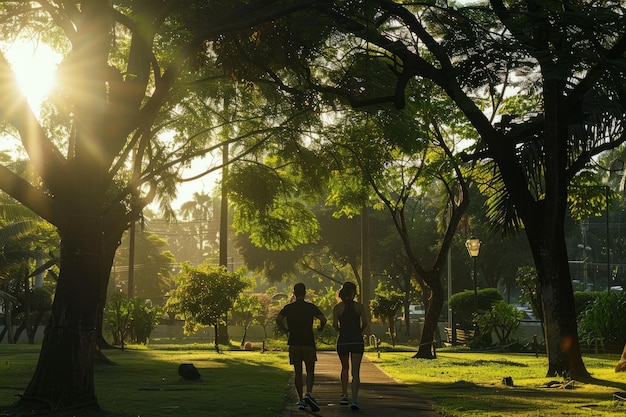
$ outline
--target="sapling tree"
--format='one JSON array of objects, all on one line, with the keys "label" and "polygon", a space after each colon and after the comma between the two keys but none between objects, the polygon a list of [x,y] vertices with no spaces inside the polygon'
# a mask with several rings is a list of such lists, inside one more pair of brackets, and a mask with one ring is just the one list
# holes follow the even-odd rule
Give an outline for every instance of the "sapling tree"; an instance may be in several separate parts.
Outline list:
[{"label": "sapling tree", "polygon": [[169,293],[169,298],[164,309],[173,313],[178,317],[184,320],[184,332],[188,335],[196,333],[201,326],[213,326],[215,333],[215,349],[219,352],[219,335],[218,331],[219,325],[226,323],[227,313],[231,310],[240,294],[250,283],[244,279],[243,271],[231,272],[225,267],[206,264],[194,266],[184,263],[182,267],[182,271],[175,276],[176,288]]}]

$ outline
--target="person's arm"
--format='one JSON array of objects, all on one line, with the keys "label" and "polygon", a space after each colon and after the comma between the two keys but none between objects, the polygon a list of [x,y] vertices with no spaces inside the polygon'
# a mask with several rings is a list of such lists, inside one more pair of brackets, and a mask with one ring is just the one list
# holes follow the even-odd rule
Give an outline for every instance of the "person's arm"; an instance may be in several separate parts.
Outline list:
[{"label": "person's arm", "polygon": [[361,328],[360,329],[362,334],[366,330],[369,325],[369,321],[368,314],[367,314],[363,305],[359,303],[360,311],[361,324]]},{"label": "person's arm", "polygon": [[332,324],[334,329],[338,332],[340,331],[339,316],[340,315],[339,313],[340,305],[342,304],[338,304],[334,307],[333,312],[333,322]]},{"label": "person's arm", "polygon": [[321,313],[317,316],[316,316],[320,321],[320,325],[318,328],[319,331],[322,331],[327,322],[327,319],[324,314],[320,312]]},{"label": "person's arm", "polygon": [[324,325],[325,327],[328,320],[322,311],[318,308],[317,309],[317,313],[315,316],[320,322],[320,327],[316,328],[321,332],[323,328],[324,330]]},{"label": "person's arm", "polygon": [[286,327],[284,322],[285,318],[285,317],[280,314],[278,314],[276,318],[276,323],[279,328],[286,333],[289,333],[289,329]]}]

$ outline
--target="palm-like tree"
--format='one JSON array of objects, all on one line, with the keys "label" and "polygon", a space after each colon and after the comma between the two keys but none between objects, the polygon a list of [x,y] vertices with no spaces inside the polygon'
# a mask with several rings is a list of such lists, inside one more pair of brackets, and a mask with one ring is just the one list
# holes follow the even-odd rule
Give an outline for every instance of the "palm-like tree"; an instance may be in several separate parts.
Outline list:
[{"label": "palm-like tree", "polygon": [[[26,330],[30,342],[33,343],[36,330],[44,315],[50,306],[51,299],[47,290],[42,289],[43,281],[36,279],[31,285],[31,278],[42,276],[45,271],[57,264],[54,248],[58,239],[51,226],[20,204],[5,199],[0,201],[0,284],[4,290],[2,299],[5,307],[5,327],[0,336],[0,340],[6,335],[9,343],[13,343],[18,338],[21,331]],[[22,320],[16,333],[12,332],[16,312]],[[35,302],[36,298],[45,302]]]}]

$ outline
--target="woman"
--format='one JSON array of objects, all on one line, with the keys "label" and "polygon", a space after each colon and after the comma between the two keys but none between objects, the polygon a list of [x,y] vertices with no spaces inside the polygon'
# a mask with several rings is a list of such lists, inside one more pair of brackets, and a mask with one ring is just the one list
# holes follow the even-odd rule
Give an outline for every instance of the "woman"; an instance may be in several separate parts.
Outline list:
[{"label": "woman", "polygon": [[357,402],[360,383],[360,367],[364,351],[364,346],[363,333],[369,323],[364,307],[361,303],[354,301],[356,294],[356,285],[351,282],[345,282],[338,293],[340,301],[333,309],[333,326],[339,333],[337,341],[337,352],[342,365],[341,373],[342,397],[339,404],[346,405],[349,403],[347,392],[348,380],[348,375],[350,368],[350,363],[352,366],[352,381],[351,390],[352,396],[351,409],[358,411],[359,407]]}]

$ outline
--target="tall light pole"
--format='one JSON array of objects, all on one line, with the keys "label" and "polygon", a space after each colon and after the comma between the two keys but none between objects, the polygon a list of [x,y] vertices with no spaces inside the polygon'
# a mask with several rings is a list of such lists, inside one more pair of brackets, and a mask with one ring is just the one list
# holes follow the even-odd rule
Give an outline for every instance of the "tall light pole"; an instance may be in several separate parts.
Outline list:
[{"label": "tall light pole", "polygon": [[608,185],[604,186],[605,196],[605,205],[606,227],[606,253],[607,275],[607,293],[610,294],[611,290],[611,273],[610,250],[610,243],[609,239],[610,235],[609,228],[609,195],[610,189]]},{"label": "tall light pole", "polygon": [[474,310],[477,311],[477,291],[476,262],[477,256],[478,258],[481,243],[480,240],[475,237],[472,237],[466,241],[466,247],[470,256],[473,260],[473,274],[474,296]]}]

